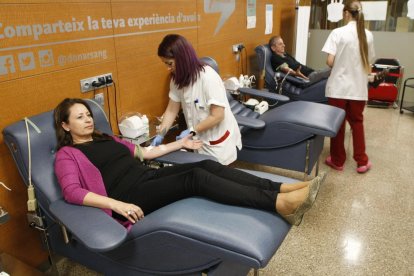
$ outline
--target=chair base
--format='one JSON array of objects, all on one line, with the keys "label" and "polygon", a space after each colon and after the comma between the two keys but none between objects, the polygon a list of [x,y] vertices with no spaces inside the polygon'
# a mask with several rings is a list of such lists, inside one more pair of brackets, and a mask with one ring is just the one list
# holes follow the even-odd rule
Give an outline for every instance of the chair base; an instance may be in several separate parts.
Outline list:
[{"label": "chair base", "polygon": [[275,167],[290,170],[302,172],[308,175],[312,174],[313,169],[316,165],[323,148],[324,138],[325,137],[317,135],[307,140],[291,146],[281,148],[269,149],[254,149],[243,146],[242,150],[238,152],[238,160],[253,163]]}]

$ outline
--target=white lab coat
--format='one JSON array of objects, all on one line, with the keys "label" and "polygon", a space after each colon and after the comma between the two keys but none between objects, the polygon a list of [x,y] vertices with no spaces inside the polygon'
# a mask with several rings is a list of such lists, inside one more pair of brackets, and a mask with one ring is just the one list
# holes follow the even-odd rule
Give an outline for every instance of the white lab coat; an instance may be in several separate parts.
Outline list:
[{"label": "white lab coat", "polygon": [[[172,101],[180,102],[188,128],[194,127],[200,122],[207,118],[210,112],[210,105],[215,105],[224,107],[224,120],[214,127],[203,132],[197,133],[197,138],[203,141],[203,147],[197,152],[214,156],[221,163],[225,165],[229,164],[237,159],[237,148],[241,150],[241,136],[237,122],[231,111],[227,98],[224,85],[219,75],[209,66],[204,66],[205,71],[201,71],[199,77],[195,83],[183,89],[178,89],[171,79],[169,96]],[[222,138],[228,130],[229,134],[227,138]]]},{"label": "white lab coat", "polygon": [[[322,51],[335,56],[334,63],[330,76],[328,79],[325,92],[326,97],[344,99],[366,101],[368,98],[368,75],[363,66],[360,55],[359,43],[356,26],[356,21],[350,21],[347,25],[333,30],[327,39],[322,49]],[[372,60],[375,54],[373,43],[373,36],[371,32],[365,29],[368,46],[368,59]]]}]

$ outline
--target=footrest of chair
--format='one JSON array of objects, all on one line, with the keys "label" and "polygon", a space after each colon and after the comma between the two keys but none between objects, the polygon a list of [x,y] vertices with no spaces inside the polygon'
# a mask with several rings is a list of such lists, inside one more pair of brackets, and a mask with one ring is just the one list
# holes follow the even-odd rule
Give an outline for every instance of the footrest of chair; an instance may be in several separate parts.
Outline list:
[{"label": "footrest of chair", "polygon": [[302,101],[294,101],[281,106],[273,111],[264,113],[260,118],[265,121],[268,128],[272,127],[271,123],[275,123],[279,125],[284,124],[286,128],[305,132],[316,135],[320,135],[330,137],[335,137],[345,117],[345,113],[342,109],[324,104]]},{"label": "footrest of chair", "polygon": [[[201,198],[194,197],[175,202],[152,213],[132,227],[130,234],[131,236],[148,238],[151,243],[144,253],[148,256],[159,254],[161,247],[165,247],[161,251],[167,254],[167,250],[172,250],[177,254],[185,254],[185,250],[176,250],[180,248],[191,248],[192,257],[199,255],[204,257],[206,255],[223,260],[234,262],[253,268],[261,268],[266,266],[286,236],[291,226],[277,214],[250,208],[226,205]],[[287,183],[297,181],[292,179],[261,172],[246,171],[276,181]],[[145,246],[146,241],[142,240],[138,244]],[[155,252],[150,252],[152,247]]]},{"label": "footrest of chair", "polygon": [[[169,205],[152,213],[131,229],[131,235],[138,236],[152,237],[151,241],[154,246],[154,241],[162,241],[162,244],[157,244],[154,254],[159,254],[161,246],[165,245],[164,252],[172,248],[176,250],[181,247],[187,248],[192,246],[192,254],[196,255],[201,253],[243,264],[249,267],[260,268],[266,266],[284,239],[290,229],[290,225],[277,215],[269,212],[248,208],[225,205],[201,198],[188,198]],[[151,255],[150,248],[145,251],[147,256]],[[146,241],[140,241],[143,246]]]}]

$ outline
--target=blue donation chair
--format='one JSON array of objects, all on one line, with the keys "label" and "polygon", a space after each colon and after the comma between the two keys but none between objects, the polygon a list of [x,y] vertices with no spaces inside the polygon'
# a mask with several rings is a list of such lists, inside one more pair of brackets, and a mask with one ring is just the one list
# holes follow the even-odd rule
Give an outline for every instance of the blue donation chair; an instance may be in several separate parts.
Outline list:
[{"label": "blue donation chair", "polygon": [[[237,160],[302,172],[307,176],[311,174],[316,164],[315,174],[318,174],[319,157],[322,151],[324,143],[324,137],[335,137],[344,119],[345,114],[344,110],[324,104],[304,101],[292,101],[269,110],[262,114],[253,111],[244,105],[227,91],[227,96],[233,113],[238,123],[242,136],[242,150],[238,152]],[[237,92],[274,101],[288,101],[287,97],[273,93],[247,88],[239,88]],[[205,56],[202,60],[218,72],[218,66],[214,59]]]},{"label": "blue donation chair", "polygon": [[[288,76],[281,72],[276,73],[272,67],[271,62],[271,57],[272,53],[268,44],[264,44],[256,47],[255,50],[257,57],[258,64],[260,72],[265,71],[265,87],[271,92],[280,93],[290,98],[290,100],[296,101],[300,100],[321,103],[326,103],[327,99],[325,96],[326,79],[316,82],[312,84],[308,84],[305,80],[289,75]],[[285,75],[286,79],[284,81]]]},{"label": "blue donation chair", "polygon": [[[284,239],[291,226],[275,213],[248,208],[220,204],[203,198],[194,197],[179,201],[164,207],[148,215],[142,220],[133,225],[129,232],[115,220],[98,208],[69,204],[63,198],[53,170],[56,142],[53,120],[53,112],[49,111],[32,117],[27,121],[19,121],[3,129],[4,140],[8,147],[25,184],[29,185],[29,169],[31,165],[31,177],[38,202],[37,216],[44,218],[39,221],[32,222],[31,226],[46,232],[47,244],[52,252],[68,258],[106,275],[202,275],[246,275],[251,268],[256,269],[265,267]],[[112,133],[104,111],[97,103],[89,101],[94,114],[96,127],[105,133]],[[296,180],[260,172],[248,171],[257,175],[277,181],[288,183]],[[29,144],[31,149],[31,164],[29,165]]]}]

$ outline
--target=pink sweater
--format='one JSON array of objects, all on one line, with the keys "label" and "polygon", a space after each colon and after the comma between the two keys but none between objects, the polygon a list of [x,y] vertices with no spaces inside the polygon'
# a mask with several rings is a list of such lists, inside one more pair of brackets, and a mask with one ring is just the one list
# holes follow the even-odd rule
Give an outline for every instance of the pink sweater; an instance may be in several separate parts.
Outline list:
[{"label": "pink sweater", "polygon": [[[55,172],[59,184],[60,184],[64,198],[67,202],[80,205],[83,205],[83,200],[87,193],[92,192],[103,196],[107,196],[107,194],[103,180],[103,179],[99,171],[79,149],[68,146],[64,146],[56,153],[55,166]],[[135,145],[119,138],[113,136],[114,140],[126,146],[130,150],[132,157],[134,154]],[[112,216],[112,211],[109,209],[103,209],[108,215]]]}]

